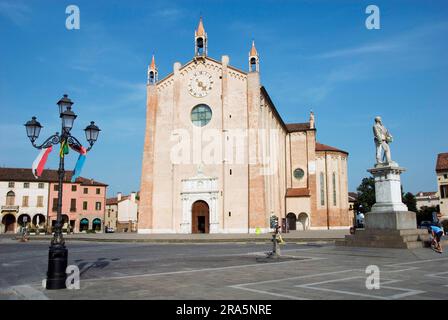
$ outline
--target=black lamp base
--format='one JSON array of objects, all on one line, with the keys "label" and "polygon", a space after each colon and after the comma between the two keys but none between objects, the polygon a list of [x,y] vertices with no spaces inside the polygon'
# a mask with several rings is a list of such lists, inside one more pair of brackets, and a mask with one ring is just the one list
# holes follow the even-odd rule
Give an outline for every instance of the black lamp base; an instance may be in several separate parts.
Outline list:
[{"label": "black lamp base", "polygon": [[46,285],[46,289],[50,290],[61,289],[66,289],[66,279],[67,277],[66,270],[68,262],[68,252],[67,248],[63,245],[52,245],[49,249],[49,255],[47,276]]}]

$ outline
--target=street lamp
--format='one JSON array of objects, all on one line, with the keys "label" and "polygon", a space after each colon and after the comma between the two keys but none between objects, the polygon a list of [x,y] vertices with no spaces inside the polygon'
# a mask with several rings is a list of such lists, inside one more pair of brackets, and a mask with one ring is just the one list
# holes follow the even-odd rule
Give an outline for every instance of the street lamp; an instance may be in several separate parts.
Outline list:
[{"label": "street lamp", "polygon": [[28,121],[25,125],[27,133],[27,135],[31,141],[32,143],[38,138],[40,131],[42,127],[40,123],[36,120],[36,117],[32,117],[32,120]]},{"label": "street lamp", "polygon": [[[66,272],[68,256],[68,251],[66,247],[62,232],[62,198],[63,184],[65,175],[64,162],[64,153],[60,152],[59,161],[58,177],[59,181],[58,188],[57,217],[55,227],[55,231],[49,249],[48,268],[46,286],[47,289],[62,289],[66,288]],[[61,134],[57,133],[51,136],[40,145],[36,145],[35,141],[38,137],[42,126],[34,117],[25,124],[27,135],[34,147],[38,149],[48,148],[53,145],[59,144],[63,145],[67,144],[75,147],[79,150],[82,146],[80,142],[73,136],[70,133],[77,115],[71,109],[73,102],[67,97],[69,96],[65,94],[57,103],[61,120]],[[87,151],[91,149],[98,137],[100,129],[92,122],[85,130],[87,139],[90,145]]]}]

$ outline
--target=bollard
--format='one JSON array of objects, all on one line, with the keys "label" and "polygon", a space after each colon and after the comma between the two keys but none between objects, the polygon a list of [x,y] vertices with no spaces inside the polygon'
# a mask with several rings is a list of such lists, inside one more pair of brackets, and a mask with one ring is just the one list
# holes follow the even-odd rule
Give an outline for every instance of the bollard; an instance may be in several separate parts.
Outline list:
[{"label": "bollard", "polygon": [[49,254],[48,269],[47,274],[46,289],[52,290],[53,289],[66,289],[66,274],[68,255],[68,250],[63,246],[53,246],[55,247],[50,247]]}]

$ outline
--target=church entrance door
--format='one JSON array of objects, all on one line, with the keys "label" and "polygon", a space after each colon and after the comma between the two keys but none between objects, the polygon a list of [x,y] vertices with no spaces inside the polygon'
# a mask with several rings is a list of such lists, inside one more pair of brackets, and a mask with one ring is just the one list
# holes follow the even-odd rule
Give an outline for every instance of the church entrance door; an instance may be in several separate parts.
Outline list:
[{"label": "church entrance door", "polygon": [[296,215],[293,213],[291,212],[287,214],[286,219],[287,217],[287,221],[289,228],[289,230],[296,230]]},{"label": "church entrance door", "polygon": [[192,233],[209,233],[209,207],[207,203],[204,201],[201,200],[194,202],[192,206]]}]

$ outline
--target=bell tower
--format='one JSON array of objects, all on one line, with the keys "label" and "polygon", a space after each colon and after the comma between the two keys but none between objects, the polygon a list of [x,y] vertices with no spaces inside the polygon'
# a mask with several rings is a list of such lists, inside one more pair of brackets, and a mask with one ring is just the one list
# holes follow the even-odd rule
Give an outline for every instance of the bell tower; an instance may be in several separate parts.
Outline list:
[{"label": "bell tower", "polygon": [[252,41],[252,45],[251,49],[249,53],[249,72],[259,72],[259,56],[255,46],[255,41]]},{"label": "bell tower", "polygon": [[154,174],[155,148],[155,141],[157,122],[158,99],[157,88],[158,74],[154,54],[152,57],[151,63],[148,67],[147,76],[147,82],[146,121],[145,138],[144,142],[142,168],[140,192],[141,199],[139,209],[139,214],[138,233],[151,233],[153,228],[153,209],[154,205],[153,198],[154,182],[153,178]]},{"label": "bell tower", "polygon": [[156,67],[154,54],[153,53],[150,66],[148,67],[147,82],[148,85],[154,85],[157,83],[158,79],[158,74],[157,67]]},{"label": "bell tower", "polygon": [[200,17],[199,23],[197,28],[195,31],[195,57],[203,57],[207,56],[207,34],[205,31],[203,24],[202,17]]}]

